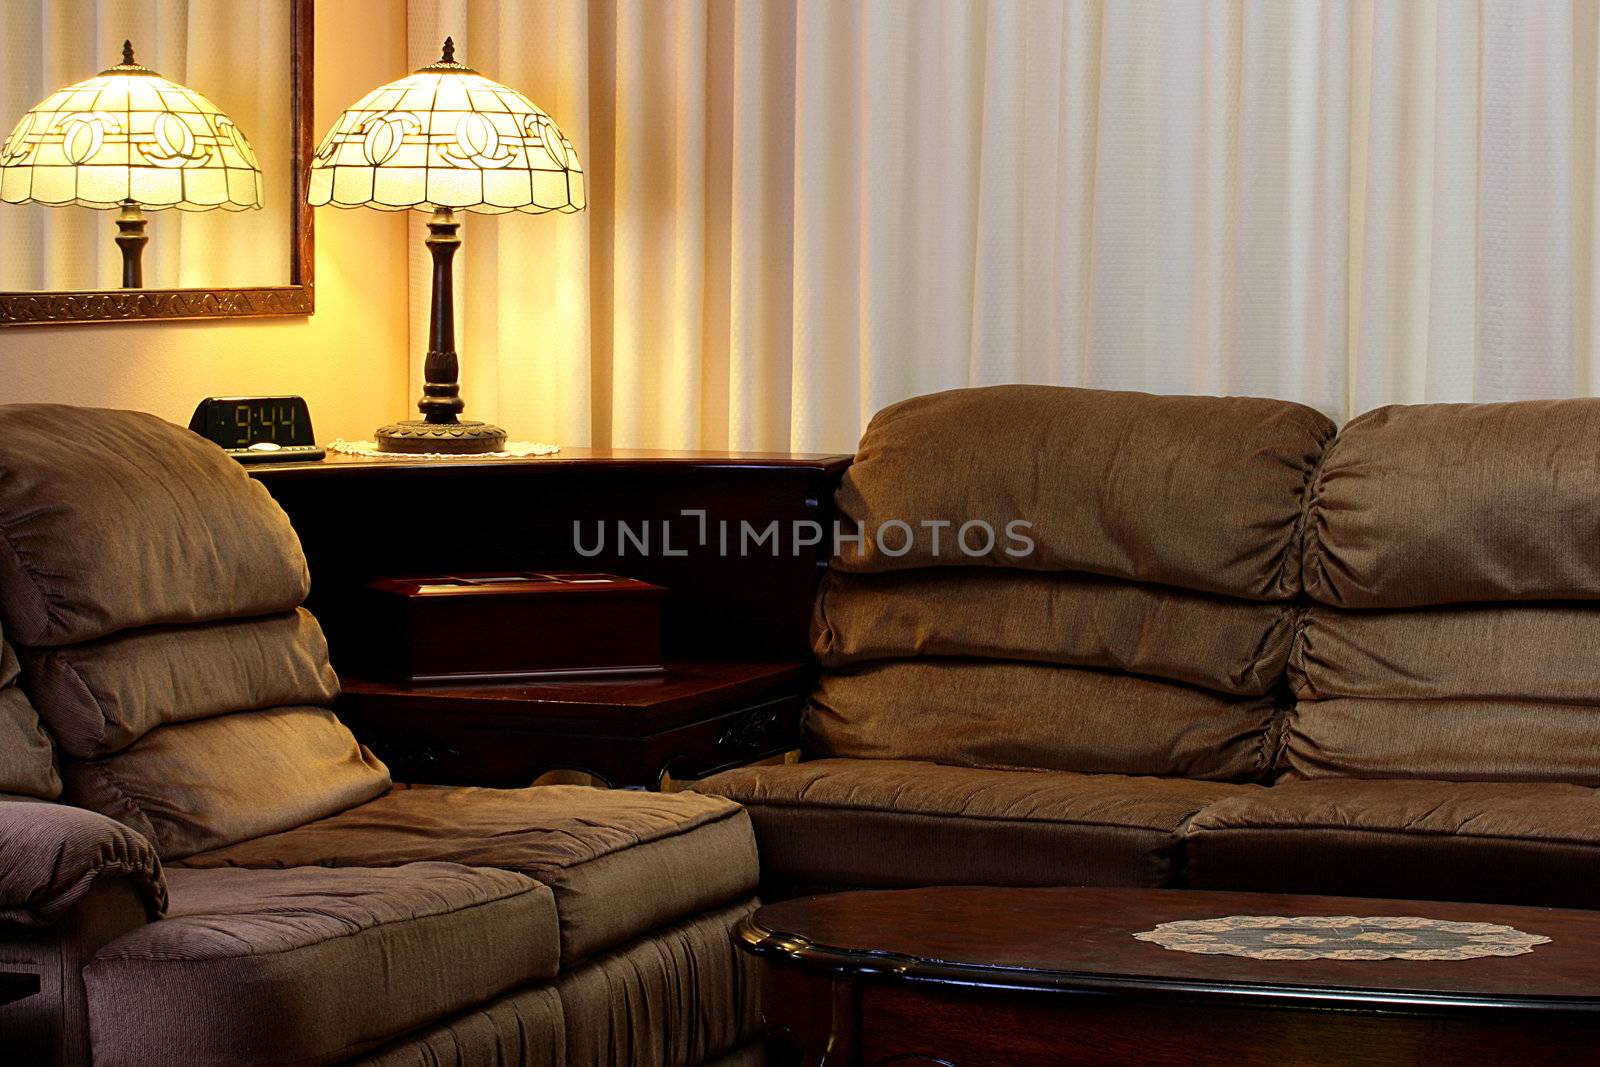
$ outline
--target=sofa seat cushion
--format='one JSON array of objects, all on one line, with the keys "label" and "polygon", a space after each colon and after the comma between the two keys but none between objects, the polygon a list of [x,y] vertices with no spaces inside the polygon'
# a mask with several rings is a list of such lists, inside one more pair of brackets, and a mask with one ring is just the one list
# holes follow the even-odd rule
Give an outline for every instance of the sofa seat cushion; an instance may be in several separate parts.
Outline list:
[{"label": "sofa seat cushion", "polygon": [[444,863],[420,863],[383,869],[175,870],[168,876],[172,902],[168,917],[127,934],[103,948],[84,971],[96,1065],[168,1063],[317,1064],[338,1062],[529,982],[549,979],[558,969],[558,941],[552,893],[538,882],[510,872]]},{"label": "sofa seat cushion", "polygon": [[1187,838],[1190,882],[1196,887],[1600,908],[1600,790],[1571,784],[1460,782],[1413,780],[1318,779],[1292,782],[1226,799],[1205,809],[1192,820]]},{"label": "sofa seat cushion", "polygon": [[751,815],[760,846],[763,877],[770,887],[815,886],[896,887],[935,884],[1164,886],[1179,882],[1182,871],[1181,838],[1188,820],[1208,804],[1261,792],[1263,787],[1170,778],[978,769],[914,761],[826,759],[791,765],[742,768],[702,781],[695,788],[740,802]]},{"label": "sofa seat cushion", "polygon": [[719,798],[686,794],[665,795],[574,786],[547,786],[513,790],[427,787],[397,790],[360,807],[281,833],[186,858],[186,865],[208,867],[389,866],[427,859],[514,870],[553,888],[560,925],[563,967],[655,929],[748,896],[757,884],[757,854],[748,819],[737,806]]}]

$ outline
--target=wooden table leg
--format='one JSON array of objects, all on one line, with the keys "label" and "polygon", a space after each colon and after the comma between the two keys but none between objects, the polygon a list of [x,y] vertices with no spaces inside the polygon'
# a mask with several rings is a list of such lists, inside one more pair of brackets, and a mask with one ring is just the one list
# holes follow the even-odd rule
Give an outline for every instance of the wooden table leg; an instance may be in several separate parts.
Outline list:
[{"label": "wooden table leg", "polygon": [[766,970],[762,1015],[769,1039],[780,1047],[772,1051],[774,1064],[797,1063],[805,1067],[853,1067],[860,1063],[861,997],[860,981],[851,975],[807,972],[792,966],[771,963]]}]

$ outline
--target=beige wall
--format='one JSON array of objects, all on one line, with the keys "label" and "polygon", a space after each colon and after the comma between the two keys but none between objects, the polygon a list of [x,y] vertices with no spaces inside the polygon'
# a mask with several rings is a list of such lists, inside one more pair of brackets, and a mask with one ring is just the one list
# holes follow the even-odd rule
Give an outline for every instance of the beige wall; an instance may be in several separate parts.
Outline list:
[{"label": "beige wall", "polygon": [[[319,439],[367,437],[378,424],[404,415],[410,404],[407,382],[407,255],[404,216],[373,211],[320,209],[316,219],[316,313],[310,317],[130,325],[17,327],[0,330],[0,402],[47,401],[142,409],[185,424],[197,400],[208,395],[292,393],[307,397]],[[361,0],[316,4],[315,125],[318,136],[347,105],[372,88],[407,71],[404,0]]]}]

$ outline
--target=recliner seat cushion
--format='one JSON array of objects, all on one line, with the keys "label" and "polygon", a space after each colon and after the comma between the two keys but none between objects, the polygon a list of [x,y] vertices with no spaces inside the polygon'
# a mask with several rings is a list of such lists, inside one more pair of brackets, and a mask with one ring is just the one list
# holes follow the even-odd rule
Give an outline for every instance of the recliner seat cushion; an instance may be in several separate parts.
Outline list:
[{"label": "recliner seat cushion", "polygon": [[[847,546],[834,564],[843,571],[870,572],[938,566],[993,566],[1017,569],[1086,572],[1254,599],[1292,597],[1300,588],[1299,523],[1307,482],[1335,428],[1327,416],[1299,404],[1261,398],[1174,396],[1028,385],[1008,385],[937,393],[894,404],[874,415],[836,497],[842,514],[875,535],[886,522],[904,522],[918,533],[908,551],[897,554],[905,535],[897,530],[871,538],[861,553]],[[981,519],[995,534],[993,547],[980,557],[969,556],[953,543],[963,523]],[[1035,549],[1021,556],[1005,530],[1013,520],[1027,520]],[[948,522],[938,555],[924,522]],[[981,548],[983,538],[971,535],[968,544]]]},{"label": "recliner seat cushion", "polygon": [[1111,669],[1191,684],[1234,695],[1261,696],[1284,676],[1297,614],[1293,604],[1247,602],[1160,586],[1140,585],[1091,575],[943,568],[869,575],[829,571],[818,594],[812,630],[813,648],[824,667],[837,668],[883,659],[962,656]]},{"label": "recliner seat cushion", "polygon": [[1058,769],[1089,773],[1178,776],[1219,780],[1252,780],[1266,775],[1276,744],[1277,707],[1273,698],[1230,698],[1204,689],[1113,672],[979,659],[926,659],[876,663],[823,675],[804,716],[808,754],[864,759],[906,759],[978,767]]},{"label": "recliner seat cushion", "polygon": [[1600,908],[1600,790],[1570,784],[1321,779],[1291,782],[1227,799],[1207,807],[1192,820],[1186,839],[1190,884],[1200,888],[1497,902]]},{"label": "recliner seat cushion", "polygon": [[753,892],[758,880],[756,850],[747,815],[722,799],[691,794],[654,794],[570,786],[543,786],[516,790],[448,787],[401,789],[354,809],[294,829],[184,859],[185,865],[203,867],[384,866],[431,859],[516,871],[552,887],[561,926],[563,967],[663,926],[737,900]]},{"label": "recliner seat cushion", "polygon": [[760,847],[763,879],[769,885],[897,887],[937,884],[1044,885],[1081,884],[1157,887],[1182,880],[1182,833],[1189,819],[1209,804],[1262,792],[1262,787],[1176,779],[962,768],[905,760],[822,760],[789,765],[741,768],[698,782],[693,788],[740,802],[751,815]]},{"label": "recliner seat cushion", "polygon": [[0,405],[0,614],[8,637],[18,645],[34,647],[73,644],[132,627],[195,622],[289,611],[305,600],[309,580],[304,558],[286,516],[266,491],[211,442],[149,414],[42,404]]},{"label": "recliner seat cushion", "polygon": [[68,763],[64,770],[66,800],[122,821],[149,838],[166,861],[287,829],[359,805],[390,789],[388,770],[325,708],[303,707],[238,713],[161,727],[129,748],[104,759]]},{"label": "recliner seat cushion", "polygon": [[558,943],[552,895],[547,888],[513,873],[441,863],[421,863],[378,870],[312,868],[266,871],[173,869],[169,874],[172,904],[167,918],[135,930],[103,948],[84,971],[96,1065],[197,1064],[328,1064],[341,1062],[399,1034],[469,1008],[526,982],[548,979],[557,972]]},{"label": "recliner seat cushion", "polygon": [[176,627],[154,627],[128,631],[95,642],[25,652],[27,683],[38,710],[65,753],[79,759],[93,759],[128,747],[157,726],[235,712],[284,706],[332,704],[339,691],[321,628],[309,612],[299,609],[279,615]]}]

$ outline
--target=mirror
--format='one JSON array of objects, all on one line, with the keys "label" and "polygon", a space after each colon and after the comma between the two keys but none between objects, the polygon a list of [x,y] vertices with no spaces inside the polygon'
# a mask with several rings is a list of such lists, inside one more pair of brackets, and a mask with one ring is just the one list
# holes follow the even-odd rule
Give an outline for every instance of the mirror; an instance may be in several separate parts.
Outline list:
[{"label": "mirror", "polygon": [[[305,202],[312,133],[312,0],[9,0],[1,9],[0,133],[12,132],[0,148],[0,202],[0,217],[0,325],[310,314],[313,308],[312,214]],[[113,69],[125,75],[112,86],[60,96],[57,92]],[[134,63],[128,64],[123,41],[130,41]],[[131,193],[154,207],[123,199]]]}]

